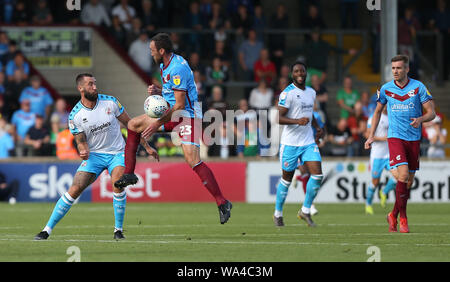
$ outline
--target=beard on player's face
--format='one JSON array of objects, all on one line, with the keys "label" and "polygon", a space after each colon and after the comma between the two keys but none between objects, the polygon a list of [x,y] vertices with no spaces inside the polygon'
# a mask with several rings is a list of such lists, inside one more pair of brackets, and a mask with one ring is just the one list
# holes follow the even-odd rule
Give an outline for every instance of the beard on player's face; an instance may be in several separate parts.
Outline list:
[{"label": "beard on player's face", "polygon": [[98,91],[96,90],[94,90],[90,92],[85,89],[84,90],[84,97],[88,100],[93,102],[97,101],[98,97]]}]

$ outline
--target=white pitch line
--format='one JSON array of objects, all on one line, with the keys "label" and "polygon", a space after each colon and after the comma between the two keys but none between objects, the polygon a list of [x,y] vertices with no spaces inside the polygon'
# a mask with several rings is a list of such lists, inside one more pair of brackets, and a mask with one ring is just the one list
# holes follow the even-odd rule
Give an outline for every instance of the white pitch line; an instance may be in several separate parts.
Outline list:
[{"label": "white pitch line", "polygon": [[[340,246],[368,246],[375,245],[372,243],[350,243],[344,242],[340,243],[314,242],[267,242],[259,241],[261,242],[237,241],[207,241],[185,240],[179,241],[157,240],[124,240],[119,243],[160,244],[216,244],[221,245],[225,244],[246,245],[296,245],[300,246],[317,245]],[[47,241],[38,241],[41,242],[77,242],[81,243],[85,242],[100,243],[113,243],[117,241],[113,240],[84,240],[76,239],[56,240],[52,239]],[[410,246],[412,245],[420,247],[450,247],[450,244],[412,244],[408,243],[402,244],[395,244],[391,243],[385,244],[378,244],[376,245],[397,246],[406,245]],[[29,240],[23,239],[0,239],[0,241],[32,242],[37,242],[30,239]]]}]

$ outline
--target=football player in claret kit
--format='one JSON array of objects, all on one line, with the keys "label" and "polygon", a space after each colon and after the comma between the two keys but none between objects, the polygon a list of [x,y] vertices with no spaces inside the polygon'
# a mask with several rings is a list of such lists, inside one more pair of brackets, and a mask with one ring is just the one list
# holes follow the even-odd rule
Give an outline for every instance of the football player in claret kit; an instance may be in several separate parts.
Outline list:
[{"label": "football player in claret kit", "polygon": [[[126,126],[130,119],[124,108],[115,97],[102,94],[98,94],[95,77],[86,73],[77,76],[76,80],[77,88],[81,95],[81,99],[72,110],[69,116],[69,129],[74,136],[79,154],[83,160],[77,171],[72,184],[68,191],[60,197],[45,228],[35,236],[35,240],[46,240],[55,226],[67,213],[75,201],[87,187],[93,183],[104,170],[108,169],[113,183],[121,177],[125,168],[124,159],[124,151],[125,143],[120,128],[119,121]],[[126,192],[122,187],[113,186],[113,204],[115,220],[114,239],[124,239],[123,232],[123,225],[126,203]],[[142,139],[142,144],[150,155],[158,159],[157,152]]]},{"label": "football player in claret kit", "polygon": [[198,100],[198,96],[193,74],[186,60],[181,56],[174,53],[173,44],[168,34],[160,33],[151,38],[150,47],[151,54],[156,63],[160,65],[161,78],[163,82],[162,89],[152,85],[148,88],[148,95],[162,95],[169,104],[171,108],[159,118],[151,118],[146,114],[133,118],[128,124],[128,135],[125,150],[125,173],[114,185],[123,188],[137,183],[138,179],[134,173],[136,161],[136,153],[141,136],[147,139],[160,128],[165,132],[175,131],[179,134],[184,155],[186,161],[201,180],[204,186],[214,198],[218,207],[221,225],[226,223],[230,217],[232,205],[223,195],[214,175],[208,166],[201,160],[199,151],[202,132],[202,112]]},{"label": "football player in claret kit", "polygon": [[[278,106],[279,114],[279,123],[285,126],[282,133],[280,143],[280,159],[282,167],[282,176],[278,185],[277,189],[275,209],[273,216],[275,226],[280,227],[284,226],[283,215],[283,206],[299,160],[301,165],[305,165],[311,175],[307,183],[305,199],[303,205],[297,214],[298,218],[304,220],[311,227],[316,226],[311,217],[311,206],[320,188],[323,177],[321,165],[321,157],[319,149],[316,143],[316,139],[323,137],[323,131],[317,122],[313,114],[313,111],[316,95],[315,91],[310,87],[305,86],[307,71],[306,65],[302,62],[295,62],[291,67],[293,81],[280,95]],[[316,131],[316,138],[314,135],[312,125]]]},{"label": "football player in claret kit", "polygon": [[382,86],[378,94],[377,105],[372,120],[372,126],[364,148],[369,149],[374,141],[374,137],[378,126],[383,109],[387,106],[389,124],[388,135],[389,159],[389,164],[397,181],[396,188],[396,198],[393,210],[388,214],[387,219],[389,226],[389,232],[397,232],[397,218],[400,213],[400,233],[408,233],[409,229],[406,212],[407,202],[410,195],[410,190],[416,172],[419,168],[420,143],[421,137],[422,123],[430,121],[435,118],[435,106],[430,93],[427,89],[421,82],[408,77],[409,67],[409,58],[404,55],[399,55],[392,58],[391,63],[392,72],[394,79]]}]

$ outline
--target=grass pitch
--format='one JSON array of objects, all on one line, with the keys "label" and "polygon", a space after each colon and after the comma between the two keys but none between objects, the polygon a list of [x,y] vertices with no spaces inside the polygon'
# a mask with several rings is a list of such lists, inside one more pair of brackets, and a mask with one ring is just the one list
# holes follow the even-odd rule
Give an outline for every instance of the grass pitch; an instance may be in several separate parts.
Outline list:
[{"label": "grass pitch", "polygon": [[[72,246],[80,248],[80,261],[166,261],[191,262],[195,261],[216,262],[257,262],[316,261],[365,262],[375,254],[383,261],[450,261],[450,204],[408,204],[410,234],[389,233],[385,215],[393,208],[391,203],[385,210],[374,203],[375,216],[364,215],[364,204],[317,204],[320,213],[313,217],[318,226],[311,228],[296,218],[299,205],[287,204],[284,211],[285,228],[276,228],[272,222],[273,204],[256,204],[234,203],[230,222],[221,226],[216,205],[212,203],[127,203],[125,222],[125,241],[113,241],[113,228],[114,220],[112,204],[79,203],[75,205],[56,227],[47,241],[33,241],[33,237],[45,226],[55,203],[19,203],[13,206],[4,203],[0,204],[0,261],[42,261],[65,262],[73,255],[67,249]],[[376,253],[368,251],[371,246],[377,247],[380,251]]]}]

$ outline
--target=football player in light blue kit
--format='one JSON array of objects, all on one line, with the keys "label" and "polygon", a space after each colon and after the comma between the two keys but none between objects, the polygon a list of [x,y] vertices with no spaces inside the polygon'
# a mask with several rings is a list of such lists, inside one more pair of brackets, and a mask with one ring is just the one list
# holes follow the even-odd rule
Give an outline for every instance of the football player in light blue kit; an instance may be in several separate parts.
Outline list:
[{"label": "football player in light blue kit", "polygon": [[[387,139],[389,125],[386,107],[380,118],[379,124],[374,136],[374,142],[371,149],[370,156],[370,166],[372,178],[372,181],[368,188],[365,209],[366,214],[374,215],[372,205],[374,194],[380,182],[380,178],[383,171],[384,170],[390,171],[389,160],[389,151]],[[396,182],[394,178],[390,177],[384,188],[379,191],[381,206],[385,208],[385,203],[389,192],[395,188]],[[372,115],[369,119],[366,134],[366,138],[369,136],[372,119]]]},{"label": "football player in light blue kit", "polygon": [[[284,226],[283,215],[283,208],[294,173],[298,165],[298,159],[301,164],[306,166],[311,175],[307,185],[305,199],[302,207],[298,213],[298,218],[306,221],[307,225],[311,227],[316,226],[311,217],[311,206],[320,188],[323,177],[321,165],[321,156],[315,140],[323,137],[323,131],[314,117],[313,110],[316,96],[316,92],[310,87],[306,87],[305,83],[307,75],[307,66],[302,62],[295,62],[291,67],[293,82],[280,95],[278,106],[279,114],[279,121],[280,125],[285,125],[282,134],[280,142],[280,159],[282,167],[282,176],[278,185],[277,190],[275,209],[273,219],[276,227],[280,227]],[[316,131],[316,139],[313,133],[313,126]]]},{"label": "football player in light blue kit", "polygon": [[[75,105],[69,116],[69,128],[76,141],[79,154],[83,160],[74,177],[72,185],[66,193],[57,202],[49,220],[42,232],[35,236],[35,240],[44,240],[48,238],[56,224],[65,216],[75,201],[87,187],[93,183],[104,170],[108,169],[113,183],[122,176],[124,169],[124,152],[125,142],[121,132],[119,122],[127,125],[130,118],[121,104],[115,97],[102,94],[98,94],[95,77],[88,73],[78,75],[76,79],[77,87],[82,99]],[[124,239],[123,232],[123,225],[126,203],[126,192],[123,188],[113,187],[113,205],[115,218],[114,239]],[[151,156],[158,158],[156,151],[143,140],[142,144]]]}]

